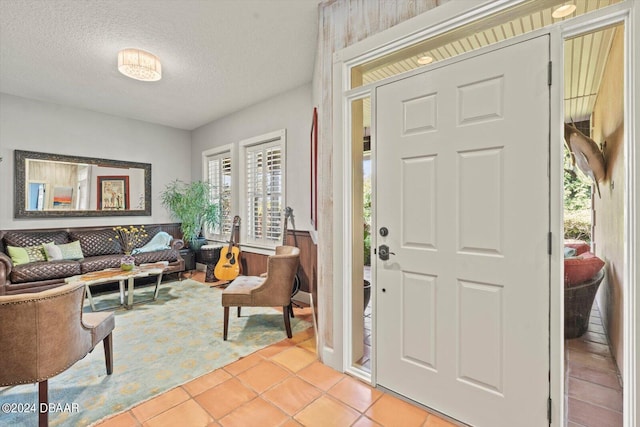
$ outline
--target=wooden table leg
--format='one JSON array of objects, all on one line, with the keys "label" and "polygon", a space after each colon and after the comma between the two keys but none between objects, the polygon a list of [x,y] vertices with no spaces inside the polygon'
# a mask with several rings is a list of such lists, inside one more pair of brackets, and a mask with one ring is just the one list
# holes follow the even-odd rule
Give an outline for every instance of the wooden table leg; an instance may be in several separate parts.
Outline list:
[{"label": "wooden table leg", "polygon": [[92,311],[96,311],[96,309],[92,296],[89,285],[85,283],[85,287],[87,296],[89,300]]},{"label": "wooden table leg", "polygon": [[124,305],[125,303],[125,295],[124,280],[119,280],[119,284],[120,300],[120,305]]},{"label": "wooden table leg", "polygon": [[134,278],[129,276],[128,280],[127,301],[127,308],[131,309],[132,307],[133,309],[133,300],[134,282]]},{"label": "wooden table leg", "polygon": [[161,273],[157,276],[157,280],[154,295],[153,299],[154,301],[158,298],[159,290],[159,286],[161,282],[163,275],[163,273]]}]

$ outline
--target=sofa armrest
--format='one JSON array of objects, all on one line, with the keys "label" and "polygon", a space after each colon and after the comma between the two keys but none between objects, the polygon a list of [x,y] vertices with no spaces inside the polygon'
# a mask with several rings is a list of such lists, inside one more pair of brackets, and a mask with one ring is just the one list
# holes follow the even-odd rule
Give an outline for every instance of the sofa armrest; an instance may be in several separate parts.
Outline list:
[{"label": "sofa armrest", "polygon": [[171,242],[170,247],[171,245],[171,249],[178,251],[184,247],[184,241],[180,239],[173,239]]},{"label": "sofa armrest", "polygon": [[9,278],[11,273],[13,264],[10,258],[4,253],[0,251],[0,295],[5,294],[5,288],[8,281],[9,283]]}]

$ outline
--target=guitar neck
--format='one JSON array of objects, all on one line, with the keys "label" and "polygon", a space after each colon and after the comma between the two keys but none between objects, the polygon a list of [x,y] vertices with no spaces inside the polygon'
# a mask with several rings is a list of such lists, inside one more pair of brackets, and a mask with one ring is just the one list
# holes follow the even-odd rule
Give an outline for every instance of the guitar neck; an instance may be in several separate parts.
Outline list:
[{"label": "guitar neck", "polygon": [[239,227],[239,223],[240,219],[237,215],[234,219],[230,235],[230,236],[228,249],[229,253],[236,244],[234,240],[234,234]]}]

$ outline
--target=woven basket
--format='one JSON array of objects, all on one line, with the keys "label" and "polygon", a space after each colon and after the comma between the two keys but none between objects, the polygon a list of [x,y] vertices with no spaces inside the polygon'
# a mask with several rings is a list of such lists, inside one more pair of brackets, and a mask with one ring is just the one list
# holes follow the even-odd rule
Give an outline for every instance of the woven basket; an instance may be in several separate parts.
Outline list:
[{"label": "woven basket", "polygon": [[565,289],[565,305],[564,309],[565,315],[565,327],[564,331],[565,339],[577,338],[583,335],[588,329],[590,315],[593,302],[599,286],[605,275],[604,267],[594,276],[589,280],[579,285]]}]

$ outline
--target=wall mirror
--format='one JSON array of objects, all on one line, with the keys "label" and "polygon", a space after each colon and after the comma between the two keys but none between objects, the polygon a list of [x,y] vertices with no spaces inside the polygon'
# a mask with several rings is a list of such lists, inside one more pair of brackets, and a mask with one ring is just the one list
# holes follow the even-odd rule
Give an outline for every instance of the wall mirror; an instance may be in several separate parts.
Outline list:
[{"label": "wall mirror", "polygon": [[15,150],[14,199],[14,218],[92,217],[97,216],[151,216],[151,164],[114,160]]}]

